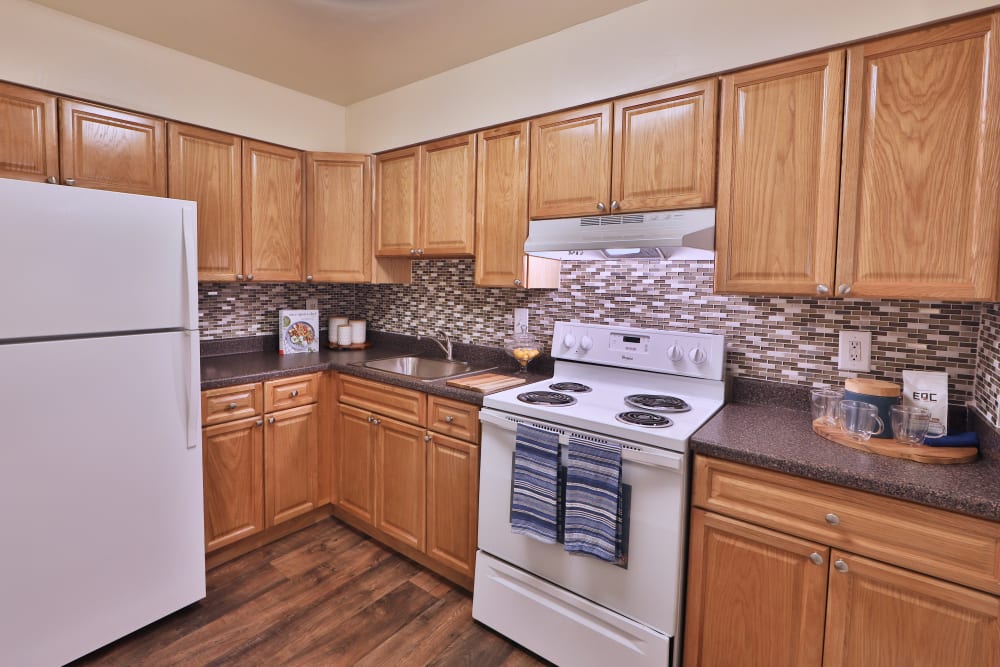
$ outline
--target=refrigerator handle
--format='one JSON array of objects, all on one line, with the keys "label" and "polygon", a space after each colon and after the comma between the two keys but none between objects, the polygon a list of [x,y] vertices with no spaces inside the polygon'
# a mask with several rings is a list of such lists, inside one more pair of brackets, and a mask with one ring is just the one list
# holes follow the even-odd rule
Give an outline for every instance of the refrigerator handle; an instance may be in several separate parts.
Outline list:
[{"label": "refrigerator handle", "polygon": [[200,368],[200,339],[198,331],[184,331],[188,341],[188,348],[185,372],[186,376],[187,422],[187,432],[186,445],[188,449],[197,448],[201,442],[201,423]]},{"label": "refrigerator handle", "polygon": [[197,252],[197,209],[195,204],[185,205],[182,209],[183,250],[184,272],[186,300],[184,318],[184,329],[197,331],[198,327],[197,298],[198,273]]}]

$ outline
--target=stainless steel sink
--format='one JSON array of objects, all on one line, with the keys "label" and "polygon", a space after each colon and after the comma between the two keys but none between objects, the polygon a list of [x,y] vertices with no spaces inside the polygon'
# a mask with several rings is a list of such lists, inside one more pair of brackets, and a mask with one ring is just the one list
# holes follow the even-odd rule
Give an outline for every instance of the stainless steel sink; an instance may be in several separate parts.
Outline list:
[{"label": "stainless steel sink", "polygon": [[427,358],[419,356],[401,356],[364,362],[360,365],[368,368],[429,381],[463,375],[469,373],[481,371],[496,367],[453,360]]}]

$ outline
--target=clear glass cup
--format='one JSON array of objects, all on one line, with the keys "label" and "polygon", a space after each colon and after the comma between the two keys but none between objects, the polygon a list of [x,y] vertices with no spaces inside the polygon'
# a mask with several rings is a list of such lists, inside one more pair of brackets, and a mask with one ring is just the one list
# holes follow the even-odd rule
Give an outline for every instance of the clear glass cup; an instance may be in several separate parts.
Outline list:
[{"label": "clear glass cup", "polygon": [[876,406],[860,401],[844,400],[839,403],[838,414],[838,423],[848,436],[855,440],[866,441],[870,439],[872,435],[879,435],[884,430],[884,423],[878,415],[878,410]]},{"label": "clear glass cup", "polygon": [[816,388],[811,391],[811,405],[813,421],[823,424],[834,425],[837,420],[837,411],[844,394],[844,389],[822,388]]},{"label": "clear glass cup", "polygon": [[890,407],[892,429],[896,440],[908,445],[921,445],[928,432],[931,421],[931,414],[928,409],[917,406],[894,405]]}]

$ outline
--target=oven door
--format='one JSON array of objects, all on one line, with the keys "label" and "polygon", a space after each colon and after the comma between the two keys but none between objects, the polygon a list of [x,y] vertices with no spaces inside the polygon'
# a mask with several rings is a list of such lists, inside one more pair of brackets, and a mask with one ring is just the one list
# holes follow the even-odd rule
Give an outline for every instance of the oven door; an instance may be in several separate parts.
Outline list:
[{"label": "oven door", "polygon": [[[570,554],[559,544],[547,544],[526,536],[510,532],[512,469],[516,426],[519,422],[567,435],[574,433],[572,429],[484,408],[480,414],[482,425],[479,515],[479,548],[497,558],[559,586],[598,605],[669,636],[677,633],[686,509],[686,463],[684,454],[623,441],[622,483],[631,487],[627,568],[587,556]],[[579,432],[583,436],[601,438],[599,434]]]}]

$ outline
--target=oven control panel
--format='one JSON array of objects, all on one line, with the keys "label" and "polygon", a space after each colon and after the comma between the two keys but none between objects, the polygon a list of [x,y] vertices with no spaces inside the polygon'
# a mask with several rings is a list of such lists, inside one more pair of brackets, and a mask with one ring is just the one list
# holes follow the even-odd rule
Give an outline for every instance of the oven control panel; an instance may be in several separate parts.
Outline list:
[{"label": "oven control panel", "polygon": [[650,329],[564,322],[557,322],[554,329],[552,357],[641,370],[647,370],[717,380],[723,379],[725,363],[726,336],[667,329]]}]

